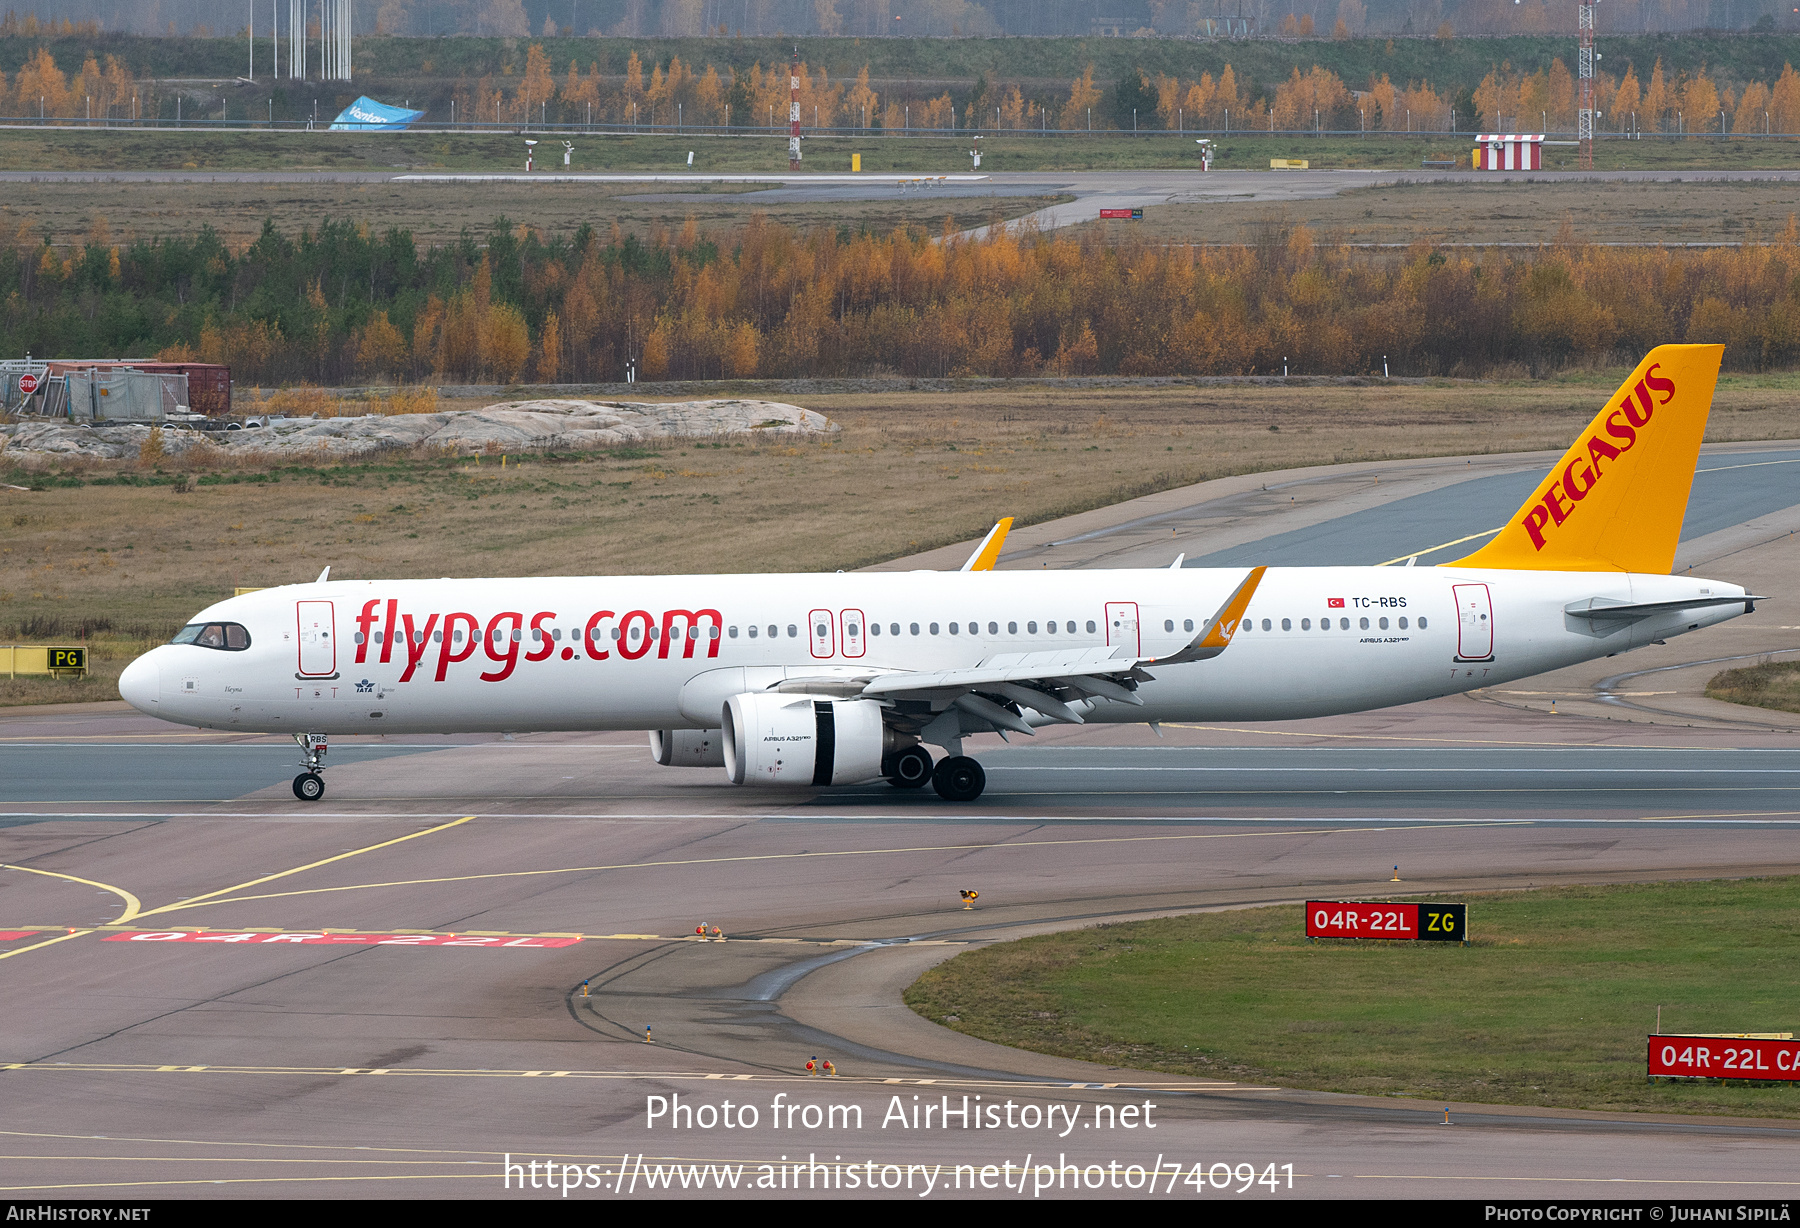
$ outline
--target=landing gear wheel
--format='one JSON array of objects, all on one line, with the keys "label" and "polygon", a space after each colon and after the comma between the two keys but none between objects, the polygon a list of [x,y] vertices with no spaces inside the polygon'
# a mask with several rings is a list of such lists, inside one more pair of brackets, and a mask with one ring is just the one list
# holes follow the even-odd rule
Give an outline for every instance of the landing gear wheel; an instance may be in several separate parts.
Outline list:
[{"label": "landing gear wheel", "polygon": [[305,801],[316,801],[323,797],[325,789],[324,779],[318,773],[306,772],[295,777],[293,781],[293,792],[298,799]]},{"label": "landing gear wheel", "polygon": [[892,756],[885,766],[887,779],[894,787],[905,789],[920,788],[933,779],[933,761],[929,752],[916,744]]},{"label": "landing gear wheel", "polygon": [[947,802],[971,802],[977,799],[985,789],[985,772],[976,760],[965,756],[952,756],[940,761],[933,770],[932,783],[937,794]]}]

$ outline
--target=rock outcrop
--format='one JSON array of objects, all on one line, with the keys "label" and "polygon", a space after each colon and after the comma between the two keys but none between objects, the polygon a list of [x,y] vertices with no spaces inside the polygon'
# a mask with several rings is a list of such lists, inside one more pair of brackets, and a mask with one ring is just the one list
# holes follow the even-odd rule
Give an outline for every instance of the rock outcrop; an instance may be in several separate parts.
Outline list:
[{"label": "rock outcrop", "polygon": [[[164,452],[174,456],[198,446],[292,458],[338,459],[415,448],[452,453],[603,450],[634,444],[674,440],[821,435],[841,429],[820,413],[783,403],[738,399],[693,401],[662,404],[559,399],[499,403],[475,410],[456,410],[426,414],[273,420],[265,427],[227,431],[199,431],[172,425],[163,427]],[[135,459],[151,428],[143,424],[82,426],[60,421],[24,421],[0,426],[14,455],[81,456],[108,459]]]}]

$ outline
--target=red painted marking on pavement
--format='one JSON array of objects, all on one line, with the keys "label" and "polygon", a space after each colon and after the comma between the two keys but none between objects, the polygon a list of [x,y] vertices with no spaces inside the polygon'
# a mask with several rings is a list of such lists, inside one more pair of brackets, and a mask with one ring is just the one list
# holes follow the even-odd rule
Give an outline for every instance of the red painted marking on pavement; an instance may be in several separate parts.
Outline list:
[{"label": "red painted marking on pavement", "polygon": [[580,937],[460,937],[442,934],[332,934],[309,932],[254,933],[163,931],[111,935],[102,940],[109,942],[200,942],[242,945],[365,945],[481,947],[542,949],[567,947],[580,942]]},{"label": "red painted marking on pavement", "polygon": [[11,941],[36,935],[41,931],[29,930],[0,930],[0,942]]}]

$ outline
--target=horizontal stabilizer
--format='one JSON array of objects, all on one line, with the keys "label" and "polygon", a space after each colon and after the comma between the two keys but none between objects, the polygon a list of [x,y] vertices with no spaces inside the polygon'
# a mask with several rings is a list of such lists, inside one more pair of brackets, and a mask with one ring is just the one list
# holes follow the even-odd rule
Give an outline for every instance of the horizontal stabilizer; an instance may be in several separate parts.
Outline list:
[{"label": "horizontal stabilizer", "polygon": [[1655,615],[1687,609],[1699,609],[1741,604],[1746,606],[1746,613],[1754,613],[1754,602],[1766,598],[1748,594],[1744,595],[1686,599],[1658,602],[1634,603],[1601,597],[1594,597],[1565,606],[1564,611],[1567,615],[1601,621],[1633,621]]}]

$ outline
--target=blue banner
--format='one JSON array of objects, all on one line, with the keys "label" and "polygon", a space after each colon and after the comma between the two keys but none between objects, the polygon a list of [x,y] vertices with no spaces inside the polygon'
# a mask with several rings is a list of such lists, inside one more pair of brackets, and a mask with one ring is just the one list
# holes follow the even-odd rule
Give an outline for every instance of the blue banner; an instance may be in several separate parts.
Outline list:
[{"label": "blue banner", "polygon": [[401,131],[424,116],[424,111],[399,108],[380,103],[363,95],[345,109],[330,125],[330,131]]}]

